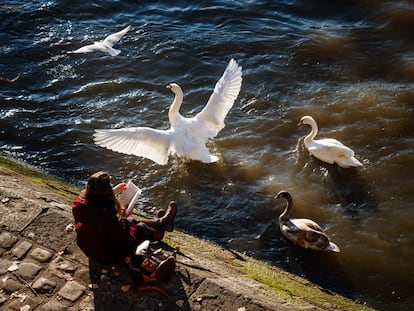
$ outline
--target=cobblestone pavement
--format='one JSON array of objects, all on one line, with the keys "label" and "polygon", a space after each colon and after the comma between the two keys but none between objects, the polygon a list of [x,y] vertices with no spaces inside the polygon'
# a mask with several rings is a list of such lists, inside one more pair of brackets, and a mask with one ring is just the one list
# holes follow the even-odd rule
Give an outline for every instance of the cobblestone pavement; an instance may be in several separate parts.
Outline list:
[{"label": "cobblestone pavement", "polygon": [[[155,290],[141,290],[124,265],[114,266],[105,266],[89,261],[75,244],[75,234],[72,229],[72,215],[70,209],[71,199],[47,187],[29,182],[23,176],[0,166],[0,310],[118,310],[240,310],[295,310],[287,304],[281,303],[271,297],[260,299],[258,283],[248,280],[241,280],[225,273],[188,255],[180,254],[175,275],[162,287],[170,296],[169,298]],[[168,251],[168,244],[160,245]]]}]

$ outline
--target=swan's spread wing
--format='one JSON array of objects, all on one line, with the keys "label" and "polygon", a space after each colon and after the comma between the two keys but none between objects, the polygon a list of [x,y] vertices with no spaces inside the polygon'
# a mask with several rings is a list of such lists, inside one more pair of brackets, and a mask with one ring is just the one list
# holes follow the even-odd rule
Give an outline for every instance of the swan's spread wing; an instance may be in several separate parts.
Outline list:
[{"label": "swan's spread wing", "polygon": [[99,46],[95,44],[91,44],[82,47],[70,53],[86,53],[90,52],[99,51],[101,50]]},{"label": "swan's spread wing", "polygon": [[167,164],[171,137],[169,130],[159,130],[146,127],[137,127],[135,128],[109,129],[107,130],[96,130],[94,134],[94,142],[98,145],[117,152],[144,157],[149,159],[161,165]]},{"label": "swan's spread wing", "polygon": [[204,127],[209,128],[209,137],[214,137],[224,126],[224,119],[233,105],[240,91],[242,80],[242,69],[233,58],[231,59],[226,68],[222,76],[216,84],[213,92],[208,102],[201,112],[195,117],[201,127],[200,121],[204,123]]},{"label": "swan's spread wing", "polygon": [[106,52],[107,52],[112,56],[118,56],[116,55],[120,54],[121,51],[119,49],[115,49],[110,46],[106,46]]},{"label": "swan's spread wing", "polygon": [[103,41],[103,43],[112,47],[115,44],[131,29],[131,26],[127,26],[127,27],[120,31],[116,33],[110,35],[106,37]]}]

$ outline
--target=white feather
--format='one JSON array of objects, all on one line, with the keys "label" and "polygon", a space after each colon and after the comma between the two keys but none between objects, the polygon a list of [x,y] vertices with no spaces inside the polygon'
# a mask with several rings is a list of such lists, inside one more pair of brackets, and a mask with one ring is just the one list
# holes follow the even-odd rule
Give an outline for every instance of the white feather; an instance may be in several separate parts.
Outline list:
[{"label": "white feather", "polygon": [[158,130],[146,127],[136,127],[134,128],[127,128],[103,130],[96,130],[94,136],[94,140],[96,144],[114,151],[130,155],[135,155],[147,158],[159,164],[163,165],[167,163],[169,150],[168,149],[171,137],[170,131],[166,131]]}]

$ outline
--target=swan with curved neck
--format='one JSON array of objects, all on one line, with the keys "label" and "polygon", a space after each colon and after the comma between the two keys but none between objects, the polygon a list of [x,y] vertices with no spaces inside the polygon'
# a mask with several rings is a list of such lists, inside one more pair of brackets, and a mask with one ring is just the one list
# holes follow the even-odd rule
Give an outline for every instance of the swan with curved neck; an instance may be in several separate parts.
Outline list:
[{"label": "swan with curved neck", "polygon": [[279,217],[279,226],[281,231],[284,236],[295,244],[307,249],[308,248],[321,251],[327,251],[340,252],[340,248],[335,243],[331,242],[327,234],[325,234],[319,225],[314,220],[303,218],[292,218],[290,217],[293,207],[293,199],[288,191],[281,190],[274,199],[284,198],[287,202],[284,210]]},{"label": "swan with curved neck", "polygon": [[205,145],[207,140],[216,136],[225,126],[224,120],[235,101],[240,91],[242,80],[242,69],[235,60],[231,58],[223,74],[216,84],[213,92],[204,108],[196,115],[190,118],[182,116],[179,111],[183,100],[183,93],[181,87],[175,83],[171,83],[166,86],[176,95],[169,109],[168,113],[170,128],[166,130],[155,129],[148,127],[139,127],[115,129],[95,130],[94,137],[95,144],[109,149],[118,152],[147,158],[161,165],[167,164],[169,155],[176,155],[185,159],[196,160],[206,163],[211,163],[220,160],[217,156],[211,154]]},{"label": "swan with curved neck", "polygon": [[331,164],[335,163],[341,167],[345,168],[362,166],[361,162],[355,158],[354,151],[337,140],[329,138],[314,140],[318,132],[318,127],[316,121],[310,116],[303,116],[300,121],[298,125],[311,125],[311,131],[304,139],[304,144],[307,150],[315,157],[320,160]]}]

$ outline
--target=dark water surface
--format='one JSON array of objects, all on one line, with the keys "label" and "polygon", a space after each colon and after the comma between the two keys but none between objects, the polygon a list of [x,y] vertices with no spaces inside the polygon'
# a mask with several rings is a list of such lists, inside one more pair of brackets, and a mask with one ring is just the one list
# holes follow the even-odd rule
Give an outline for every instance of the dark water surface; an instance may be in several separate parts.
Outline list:
[{"label": "dark water surface", "polygon": [[[111,171],[115,182],[132,178],[144,189],[138,207],[150,213],[174,198],[179,202],[178,227],[194,235],[214,241],[226,247],[241,251],[311,280],[329,289],[381,310],[409,310],[414,308],[413,230],[414,140],[414,3],[410,1],[167,1],[6,1],[0,5],[0,75],[9,78],[21,74],[15,83],[0,82],[0,150],[36,166],[77,185],[82,185],[90,173],[103,169]],[[209,165],[196,162],[188,163],[173,159],[164,167],[145,159],[119,154],[94,146],[92,138],[93,129],[132,126],[149,126],[162,129],[168,126],[167,110],[174,96],[164,85],[174,81],[182,86],[185,96],[181,112],[190,116],[202,108],[230,58],[235,58],[243,67],[243,85],[239,96],[226,121],[226,127],[209,146],[221,159],[219,163]],[[272,199],[280,189],[290,190],[295,202],[294,216],[311,218],[318,222],[341,248],[341,254],[328,254],[300,249],[284,239],[278,228],[277,218],[285,203]],[[316,161],[304,151],[301,139],[310,129],[295,126],[303,115],[313,115],[320,127],[320,137],[337,138],[353,149],[364,164],[362,168],[345,170]],[[117,58],[98,53],[84,55],[66,53],[130,25],[134,28],[115,46],[123,51]]]}]

